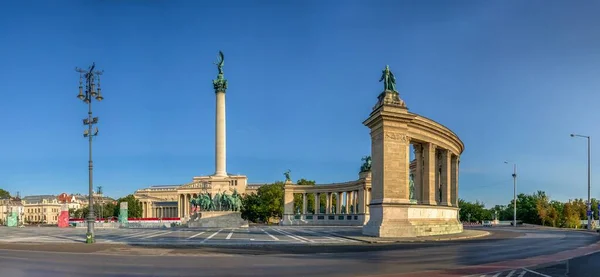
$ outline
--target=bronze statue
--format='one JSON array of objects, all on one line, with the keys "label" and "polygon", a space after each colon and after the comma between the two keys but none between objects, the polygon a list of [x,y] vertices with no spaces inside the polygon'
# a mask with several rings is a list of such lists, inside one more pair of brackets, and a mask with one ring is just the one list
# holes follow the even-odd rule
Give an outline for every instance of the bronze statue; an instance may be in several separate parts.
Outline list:
[{"label": "bronze statue", "polygon": [[223,52],[221,51],[219,51],[219,56],[217,58],[217,62],[213,63],[218,66],[218,76],[222,78],[223,74],[224,56]]},{"label": "bronze statue", "polygon": [[286,181],[291,181],[291,177],[290,175],[291,171],[288,169],[285,173],[284,171],[284,175],[286,179]]},{"label": "bronze statue", "polygon": [[388,64],[385,68],[382,72],[382,75],[380,80],[379,81],[379,82],[383,81],[384,83],[384,91],[392,91],[397,92],[396,87],[396,81],[395,77],[391,71]]},{"label": "bronze statue", "polygon": [[223,69],[224,63],[224,55],[222,51],[219,51],[219,54],[217,62],[213,63],[218,66],[218,74],[217,79],[213,80],[213,86],[215,90],[215,93],[221,92],[225,92],[227,88],[227,81],[224,77]]},{"label": "bronze statue", "polygon": [[367,172],[371,170],[371,156],[366,156],[362,158],[361,161],[365,161],[364,162],[361,166],[360,172]]}]

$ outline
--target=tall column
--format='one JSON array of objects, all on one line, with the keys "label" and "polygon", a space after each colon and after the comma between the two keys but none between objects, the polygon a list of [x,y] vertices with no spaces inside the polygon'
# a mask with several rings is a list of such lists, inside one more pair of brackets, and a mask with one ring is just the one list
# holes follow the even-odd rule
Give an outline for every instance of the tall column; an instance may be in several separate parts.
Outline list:
[{"label": "tall column", "polygon": [[215,140],[215,176],[227,176],[226,169],[226,129],[225,96],[225,92],[216,92],[216,117]]},{"label": "tall column", "polygon": [[318,208],[319,206],[319,195],[318,193],[314,193],[314,214],[318,214],[319,212]]},{"label": "tall column", "polygon": [[453,154],[451,161],[451,194],[450,192],[451,204],[453,206],[458,207],[458,177],[459,173],[458,168],[459,160],[458,156],[454,155]]},{"label": "tall column", "polygon": [[437,205],[436,192],[436,154],[436,147],[433,143],[428,143],[423,147],[424,157],[424,161],[423,184],[423,204],[430,205]]},{"label": "tall column", "polygon": [[227,176],[226,167],[226,127],[225,94],[227,87],[227,80],[224,78],[223,73],[224,57],[222,52],[219,52],[218,71],[217,79],[213,80],[213,84],[216,96],[216,107],[215,130],[215,176]]},{"label": "tall column", "polygon": [[416,162],[416,166],[414,174],[414,179],[413,179],[415,191],[414,192],[415,199],[416,199],[418,204],[421,204],[424,198],[423,195],[423,146],[420,144],[413,144],[415,158]]}]

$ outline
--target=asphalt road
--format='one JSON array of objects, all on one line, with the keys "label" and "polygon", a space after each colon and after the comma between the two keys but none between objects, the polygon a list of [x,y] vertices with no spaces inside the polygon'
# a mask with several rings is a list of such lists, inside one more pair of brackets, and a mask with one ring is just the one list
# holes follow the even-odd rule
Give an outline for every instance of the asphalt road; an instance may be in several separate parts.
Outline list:
[{"label": "asphalt road", "polygon": [[[416,272],[429,270],[454,269],[469,266],[554,253],[587,245],[598,240],[598,236],[582,232],[523,229],[512,231],[507,230],[495,232],[491,237],[465,241],[430,242],[424,243],[405,243],[381,245],[375,244],[283,244],[202,246],[185,248],[158,248],[154,246],[96,245],[96,250],[90,253],[67,253],[42,251],[0,250],[0,276],[193,276],[367,276]],[[497,276],[543,276],[517,270],[510,275],[508,271]],[[54,246],[61,251],[68,251],[70,247],[81,247],[81,244],[60,244]],[[6,248],[12,244],[0,245],[0,249]]]}]

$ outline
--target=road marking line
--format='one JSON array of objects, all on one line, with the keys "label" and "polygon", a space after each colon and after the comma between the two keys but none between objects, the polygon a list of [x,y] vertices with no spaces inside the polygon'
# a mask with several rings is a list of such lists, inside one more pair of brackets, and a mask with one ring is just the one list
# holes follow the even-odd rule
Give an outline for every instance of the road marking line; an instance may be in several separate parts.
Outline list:
[{"label": "road marking line", "polygon": [[273,240],[278,241],[280,240],[276,237],[272,235],[263,229],[259,229],[262,231],[273,239]]},{"label": "road marking line", "polygon": [[306,243],[310,242],[309,240],[303,239],[299,236],[297,236],[279,229],[271,229],[279,233],[285,235],[291,238],[301,242]]},{"label": "road marking line", "polygon": [[198,233],[187,238],[188,240],[196,237],[205,233],[206,232],[201,232],[199,233]]},{"label": "road marking line", "polygon": [[224,229],[221,229],[217,231],[208,237],[204,239],[201,243],[204,243],[209,240],[213,237],[217,235],[217,234],[223,230]]},{"label": "road marking line", "polygon": [[522,269],[531,273],[536,274],[540,276],[547,277],[551,277],[551,276],[540,273],[526,268],[524,268]]},{"label": "road marking line", "polygon": [[499,272],[497,273],[491,277],[497,277],[504,272]]},{"label": "road marking line", "polygon": [[511,270],[513,271],[510,271],[508,275],[505,276],[507,277],[511,277],[515,272],[515,270]]},{"label": "road marking line", "polygon": [[227,240],[231,239],[232,236],[234,231],[233,228],[227,236],[226,239]]},{"label": "road marking line", "polygon": [[313,243],[316,242],[310,239],[308,239],[297,234],[292,233],[287,231],[282,230],[282,231],[291,234],[289,235],[293,235],[301,239],[305,240],[309,242]]},{"label": "road marking line", "polygon": [[133,238],[137,238],[142,237],[146,235],[152,235],[163,231],[154,232],[150,232],[140,231],[142,232],[137,232],[132,235],[124,236],[116,239],[113,241],[121,241],[127,239]]},{"label": "road marking line", "polygon": [[174,232],[172,231],[167,231],[165,232],[159,233],[147,236],[142,238],[142,239],[146,239],[156,237],[163,235],[164,235]]},{"label": "road marking line", "polygon": [[518,277],[523,277],[526,273],[528,271],[523,270]]}]

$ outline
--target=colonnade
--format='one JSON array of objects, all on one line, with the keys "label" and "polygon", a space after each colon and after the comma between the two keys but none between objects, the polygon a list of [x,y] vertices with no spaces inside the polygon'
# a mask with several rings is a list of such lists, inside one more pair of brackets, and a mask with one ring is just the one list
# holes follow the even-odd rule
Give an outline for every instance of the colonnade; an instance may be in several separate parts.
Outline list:
[{"label": "colonnade", "polygon": [[414,189],[414,200],[416,200],[417,204],[451,206],[458,207],[458,182],[460,158],[450,150],[442,148],[432,143],[426,142],[410,141],[413,146],[416,165],[414,172],[410,170],[413,177]]},{"label": "colonnade", "polygon": [[[368,213],[368,204],[370,201],[370,188],[366,189],[362,188],[353,190],[345,191],[321,192],[313,192],[293,193],[302,195],[302,207],[295,207],[294,213],[309,214],[308,199],[309,197],[313,197],[314,201],[313,202],[314,205],[312,211],[313,214],[361,214]],[[323,193],[326,197],[324,213],[321,210],[321,202],[320,200]],[[334,197],[336,201],[336,205],[334,205]]]},{"label": "colonnade", "polygon": [[171,218],[178,217],[178,208],[170,206],[159,206],[155,204],[151,201],[141,201],[142,207],[142,218]]}]

